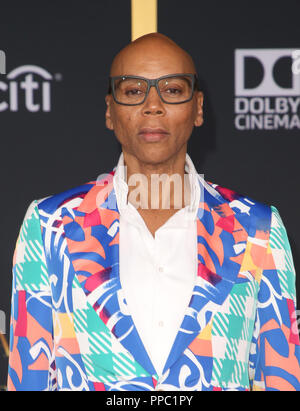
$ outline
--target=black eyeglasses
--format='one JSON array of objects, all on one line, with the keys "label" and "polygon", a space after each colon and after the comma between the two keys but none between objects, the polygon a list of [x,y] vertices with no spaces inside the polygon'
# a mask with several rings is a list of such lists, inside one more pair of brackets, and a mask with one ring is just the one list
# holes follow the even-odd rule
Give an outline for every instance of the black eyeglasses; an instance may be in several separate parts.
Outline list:
[{"label": "black eyeglasses", "polygon": [[144,103],[149,93],[150,89],[153,85],[156,89],[158,94],[163,102],[169,104],[181,104],[190,101],[193,96],[194,90],[199,90],[197,75],[189,73],[185,73],[181,74],[171,74],[155,79],[148,79],[143,77],[126,75],[122,76],[109,77],[109,87],[108,94],[112,94],[115,102],[119,104],[132,106],[142,104]]}]

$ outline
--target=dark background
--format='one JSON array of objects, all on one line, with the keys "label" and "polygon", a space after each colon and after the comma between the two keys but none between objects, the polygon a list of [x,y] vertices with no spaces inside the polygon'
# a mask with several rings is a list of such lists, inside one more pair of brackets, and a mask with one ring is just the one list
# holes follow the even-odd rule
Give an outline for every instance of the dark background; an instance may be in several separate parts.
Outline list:
[{"label": "dark background", "polygon": [[[1,4],[0,19],[0,49],[5,51],[7,60],[7,72],[24,65],[37,65],[51,73],[51,112],[29,112],[24,105],[24,90],[19,89],[19,111],[0,111],[1,160],[0,165],[2,186],[0,208],[1,245],[0,270],[1,275],[0,310],[5,311],[7,320],[6,331],[9,327],[12,257],[19,229],[29,203],[34,199],[39,199],[95,179],[99,174],[111,170],[116,164],[121,150],[112,132],[106,129],[104,120],[107,80],[112,57],[131,40],[130,0],[48,1],[10,1]],[[158,31],[170,37],[194,57],[205,95],[204,113],[205,125],[194,130],[189,145],[189,153],[197,169],[207,180],[237,191],[264,203],[277,206],[287,230],[293,254],[296,271],[300,266],[300,222],[298,218],[300,195],[298,182],[299,170],[300,129],[259,130],[237,131],[234,125],[234,50],[241,48],[300,48],[300,33],[299,26],[300,4],[299,0],[273,1],[237,1],[158,0]],[[7,361],[0,347],[0,386],[6,383]],[[35,94],[36,102],[42,101],[39,89]],[[8,94],[0,90],[0,103]],[[0,82],[9,83],[5,75],[0,75]],[[41,80],[35,74],[33,78],[41,84]],[[18,85],[24,79],[24,75],[18,79]]]}]

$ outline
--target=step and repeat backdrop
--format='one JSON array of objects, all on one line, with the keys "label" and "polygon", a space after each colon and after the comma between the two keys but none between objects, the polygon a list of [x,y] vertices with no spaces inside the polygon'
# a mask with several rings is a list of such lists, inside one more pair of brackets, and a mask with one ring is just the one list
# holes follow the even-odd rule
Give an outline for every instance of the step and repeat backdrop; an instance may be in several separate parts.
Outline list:
[{"label": "step and repeat backdrop", "polygon": [[[1,190],[0,215],[1,223],[0,352],[0,387],[5,390],[7,374],[7,343],[9,339],[12,258],[19,229],[30,202],[95,179],[100,174],[110,170],[116,165],[121,149],[112,132],[105,128],[105,95],[107,91],[109,70],[113,56],[131,40],[131,0],[45,1],[11,1],[1,4],[0,19],[0,82]],[[299,0],[239,2],[235,1],[157,0],[157,30],[170,37],[194,57],[204,95],[204,125],[194,130],[189,145],[189,152],[199,173],[204,174],[205,179],[242,193],[264,203],[277,207],[286,226],[293,254],[296,271],[300,269],[300,222],[298,218],[300,198],[300,43],[299,26],[300,4]],[[299,301],[300,279],[297,284]]]}]

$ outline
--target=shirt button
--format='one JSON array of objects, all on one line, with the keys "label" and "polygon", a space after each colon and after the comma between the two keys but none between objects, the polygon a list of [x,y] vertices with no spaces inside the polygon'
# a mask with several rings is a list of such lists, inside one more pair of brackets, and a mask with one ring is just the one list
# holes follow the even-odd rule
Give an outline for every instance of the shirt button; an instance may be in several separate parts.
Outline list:
[{"label": "shirt button", "polygon": [[158,269],[160,273],[161,271],[161,274],[164,270],[164,269],[161,265]]}]

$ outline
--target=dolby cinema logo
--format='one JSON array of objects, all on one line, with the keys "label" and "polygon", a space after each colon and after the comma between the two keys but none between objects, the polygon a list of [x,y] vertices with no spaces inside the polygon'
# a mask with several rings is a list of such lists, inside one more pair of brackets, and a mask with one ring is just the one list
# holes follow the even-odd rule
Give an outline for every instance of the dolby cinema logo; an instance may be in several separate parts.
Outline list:
[{"label": "dolby cinema logo", "polygon": [[300,129],[300,49],[236,49],[235,54],[235,127],[239,130],[253,130]]}]

